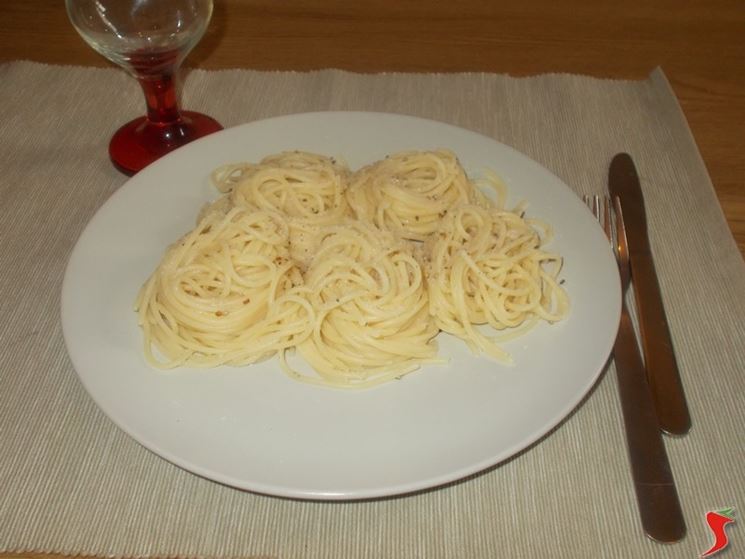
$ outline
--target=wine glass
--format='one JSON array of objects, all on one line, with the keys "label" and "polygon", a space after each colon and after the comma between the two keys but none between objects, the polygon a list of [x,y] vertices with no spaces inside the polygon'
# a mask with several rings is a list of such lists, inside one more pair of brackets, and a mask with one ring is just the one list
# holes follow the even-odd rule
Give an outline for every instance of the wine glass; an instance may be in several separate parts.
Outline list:
[{"label": "wine glass", "polygon": [[134,174],[163,155],[193,140],[222,129],[221,125],[209,116],[192,111],[179,110],[176,82],[180,66],[187,55],[203,35],[211,18],[213,6],[212,0],[66,0],[67,13],[74,27],[87,43],[106,58],[122,67],[140,83],[145,95],[147,114],[123,125],[113,136],[109,145],[109,155],[115,166],[127,175]]}]

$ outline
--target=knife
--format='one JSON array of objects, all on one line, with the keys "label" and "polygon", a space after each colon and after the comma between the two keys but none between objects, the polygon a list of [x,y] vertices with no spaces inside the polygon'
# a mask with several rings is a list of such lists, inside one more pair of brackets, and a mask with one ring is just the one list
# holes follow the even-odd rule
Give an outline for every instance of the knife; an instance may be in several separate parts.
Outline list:
[{"label": "knife", "polygon": [[644,200],[637,172],[631,156],[621,152],[612,159],[609,172],[609,189],[612,197],[619,197],[623,208],[628,244],[632,282],[639,318],[640,330],[647,374],[660,427],[665,433],[673,435],[685,435],[691,427],[691,421],[679,373],[649,242]]}]

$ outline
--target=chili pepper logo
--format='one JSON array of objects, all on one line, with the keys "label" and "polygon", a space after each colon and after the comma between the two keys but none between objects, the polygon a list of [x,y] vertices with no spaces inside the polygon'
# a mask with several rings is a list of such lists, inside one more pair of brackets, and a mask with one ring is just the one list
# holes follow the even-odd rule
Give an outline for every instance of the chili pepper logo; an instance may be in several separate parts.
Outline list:
[{"label": "chili pepper logo", "polygon": [[709,557],[717,553],[727,547],[729,540],[725,528],[729,524],[734,522],[734,508],[729,508],[712,511],[707,512],[705,518],[708,526],[714,538],[711,548],[702,554],[701,558]]}]

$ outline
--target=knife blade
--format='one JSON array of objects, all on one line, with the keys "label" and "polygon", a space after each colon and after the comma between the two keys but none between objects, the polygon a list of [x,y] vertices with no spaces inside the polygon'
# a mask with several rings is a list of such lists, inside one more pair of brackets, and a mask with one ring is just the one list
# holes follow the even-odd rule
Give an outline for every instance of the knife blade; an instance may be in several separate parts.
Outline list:
[{"label": "knife blade", "polygon": [[649,382],[660,427],[665,433],[673,435],[685,435],[691,427],[691,420],[678,368],[649,241],[645,205],[638,175],[633,161],[628,153],[620,153],[613,158],[609,171],[609,188],[611,196],[619,197],[623,208],[629,251],[631,275],[639,321],[647,378]]}]

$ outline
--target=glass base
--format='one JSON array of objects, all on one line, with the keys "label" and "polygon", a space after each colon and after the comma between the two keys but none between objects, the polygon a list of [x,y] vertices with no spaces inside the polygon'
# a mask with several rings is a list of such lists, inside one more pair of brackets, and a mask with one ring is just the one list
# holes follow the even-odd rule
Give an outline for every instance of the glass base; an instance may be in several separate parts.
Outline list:
[{"label": "glass base", "polygon": [[129,122],[120,128],[111,139],[109,146],[109,155],[115,166],[124,174],[133,175],[162,156],[194,140],[223,129],[219,123],[207,115],[191,111],[181,111],[181,118],[177,121],[166,124],[153,122],[143,116]]}]

